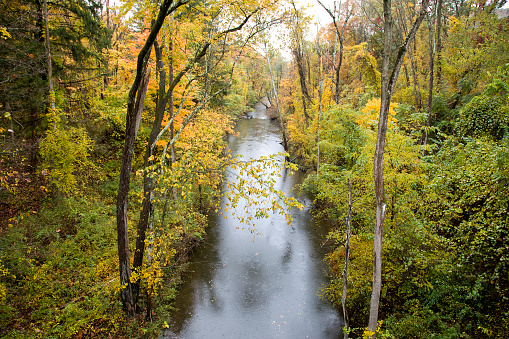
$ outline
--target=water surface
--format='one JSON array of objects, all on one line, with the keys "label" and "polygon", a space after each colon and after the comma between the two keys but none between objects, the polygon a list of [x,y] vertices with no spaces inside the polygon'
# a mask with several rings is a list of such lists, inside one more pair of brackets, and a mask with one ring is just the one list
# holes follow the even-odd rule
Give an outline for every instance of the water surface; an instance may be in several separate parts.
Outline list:
[{"label": "water surface", "polygon": [[[340,338],[341,321],[338,312],[327,302],[319,298],[320,289],[326,281],[323,262],[324,250],[320,247],[327,230],[314,224],[307,206],[303,211],[293,210],[293,226],[288,226],[282,215],[272,215],[267,219],[255,221],[258,236],[240,228],[244,227],[233,217],[212,216],[206,243],[194,252],[190,270],[186,275],[176,305],[177,309],[169,322],[170,328],[163,338],[213,339],[218,338]],[[258,104],[250,114],[252,118],[239,121],[236,128],[238,136],[229,136],[229,146],[233,154],[243,154],[245,159],[283,152],[278,123],[267,118],[265,106]],[[303,180],[301,172],[288,177],[284,175],[276,182],[277,187],[296,197],[292,188]],[[309,204],[305,197],[298,197],[299,201]],[[230,175],[227,180],[234,180]]]}]

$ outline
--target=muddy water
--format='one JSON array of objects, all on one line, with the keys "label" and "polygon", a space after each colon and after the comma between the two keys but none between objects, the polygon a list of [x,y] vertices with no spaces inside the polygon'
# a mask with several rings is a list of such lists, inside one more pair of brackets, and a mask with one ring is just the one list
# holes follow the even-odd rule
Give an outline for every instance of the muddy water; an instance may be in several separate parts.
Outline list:
[{"label": "muddy water", "polygon": [[[239,229],[243,226],[233,217],[225,219],[221,216],[212,216],[206,243],[194,252],[190,272],[186,274],[180,295],[176,305],[177,309],[168,323],[170,328],[163,338],[211,339],[216,338],[339,338],[341,323],[339,315],[328,302],[322,300],[318,295],[325,280],[322,243],[327,230],[315,225],[307,207],[301,211],[293,210],[293,226],[288,226],[282,216],[277,215],[255,222],[258,235]],[[265,106],[258,104],[250,115],[252,119],[241,120],[237,125],[238,136],[229,137],[229,146],[233,154],[243,154],[245,159],[254,158],[283,151],[277,123],[267,118]],[[277,182],[278,187],[294,196],[293,187],[301,182],[303,174],[297,173],[289,177],[284,175]],[[299,201],[310,204],[306,197],[298,197]]]}]

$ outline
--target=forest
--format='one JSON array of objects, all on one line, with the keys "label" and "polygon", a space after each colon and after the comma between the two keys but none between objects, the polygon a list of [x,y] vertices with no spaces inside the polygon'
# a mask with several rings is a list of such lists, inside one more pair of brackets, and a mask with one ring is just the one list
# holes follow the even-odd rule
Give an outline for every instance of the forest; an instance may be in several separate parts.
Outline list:
[{"label": "forest", "polygon": [[[313,217],[326,221],[330,228],[325,242],[328,282],[319,293],[340,311],[344,319],[343,338],[509,338],[509,16],[505,0],[315,0],[306,4],[292,0],[0,0],[0,338],[157,338],[165,328],[192,251],[207,238],[208,214],[219,213],[221,196],[234,208],[242,198],[252,202],[251,216],[237,220],[249,229],[252,221],[279,212],[291,222],[289,211],[302,205],[278,190],[269,174],[277,165],[275,156],[245,161],[226,152],[226,136],[234,133],[234,124],[264,97],[270,102],[268,111],[280,127],[288,169],[307,173],[299,190],[313,198]],[[251,179],[223,188],[223,177],[225,168],[234,167]],[[315,21],[309,6],[323,12],[326,19]],[[270,199],[271,205],[257,205],[256,199]]]}]

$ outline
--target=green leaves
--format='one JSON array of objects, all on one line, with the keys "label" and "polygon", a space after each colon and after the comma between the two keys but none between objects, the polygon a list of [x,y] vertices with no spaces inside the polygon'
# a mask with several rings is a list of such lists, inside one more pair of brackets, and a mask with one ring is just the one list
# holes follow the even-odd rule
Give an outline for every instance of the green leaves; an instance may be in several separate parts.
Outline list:
[{"label": "green leaves", "polygon": [[[444,305],[438,297],[436,302],[442,313],[460,317],[461,324],[474,336],[482,336],[482,329],[496,327],[507,322],[507,316],[497,311],[509,298],[509,218],[507,207],[509,202],[509,195],[507,171],[507,162],[503,164],[499,161],[504,158],[505,147],[488,140],[474,140],[464,145],[450,141],[443,146],[429,170],[432,179],[424,191],[421,209],[423,216],[427,222],[427,228],[436,241],[443,256],[433,268],[436,275],[434,285],[437,290],[434,294],[443,289],[446,279],[448,285],[457,291],[451,294],[452,302],[458,309]],[[507,336],[509,328],[501,326],[500,328],[501,337]]]},{"label": "green leaves", "polygon": [[[75,175],[78,171],[83,175],[86,171],[94,170],[94,165],[87,159],[92,146],[92,141],[88,136],[84,129],[74,128],[69,128],[66,130],[56,130],[48,132],[44,139],[41,141],[40,152],[43,162],[42,166],[44,171],[48,172],[49,181],[59,190],[66,194],[75,193],[77,181]],[[92,174],[89,171],[88,175]]]},{"label": "green leaves", "polygon": [[486,136],[490,136],[497,140],[501,140],[506,133],[509,127],[509,107],[504,105],[500,97],[483,94],[473,98],[471,101],[462,108],[458,121],[459,134],[463,136],[470,136],[475,137]]}]

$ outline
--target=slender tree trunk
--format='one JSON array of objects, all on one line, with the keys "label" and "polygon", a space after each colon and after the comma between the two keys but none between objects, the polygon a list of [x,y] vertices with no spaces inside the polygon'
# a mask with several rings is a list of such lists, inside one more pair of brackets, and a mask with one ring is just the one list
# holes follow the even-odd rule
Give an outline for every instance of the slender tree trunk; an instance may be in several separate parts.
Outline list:
[{"label": "slender tree trunk", "polygon": [[[344,43],[344,36],[345,28],[353,11],[349,9],[349,0],[345,4],[346,9],[345,18],[343,25],[340,32],[336,18],[336,2],[334,2],[334,11],[332,11],[328,8],[319,0],[318,2],[327,12],[332,19],[335,27],[336,33],[336,39],[339,40],[340,49],[339,50],[339,56],[337,65],[334,65],[335,69],[335,92],[334,99],[336,104],[339,104],[340,88],[340,72],[342,64],[343,57]],[[341,0],[338,5],[338,16],[340,10],[341,4]]]},{"label": "slender tree trunk", "polygon": [[340,44],[338,63],[336,67],[335,74],[335,92],[334,99],[336,104],[339,104],[340,94],[340,72],[342,64],[343,56],[343,48],[344,50],[343,43],[343,38],[339,38],[339,46]]},{"label": "slender tree trunk", "polygon": [[270,75],[273,92],[276,104],[276,108],[278,113],[279,120],[282,133],[283,145],[285,151],[288,152],[288,147],[285,128],[281,113],[280,108],[277,89],[274,80],[270,58],[269,51],[267,47],[267,44],[264,40],[266,59],[269,70],[269,75]]},{"label": "slender tree trunk", "polygon": [[106,0],[106,19],[107,29],[110,29],[110,19],[109,4],[109,0]]},{"label": "slender tree trunk", "polygon": [[[434,47],[435,49],[432,21],[429,15],[427,17],[428,24],[429,40],[428,50],[429,54],[429,67],[430,71],[428,89],[427,115],[424,132],[423,146],[426,146],[428,141],[428,137],[431,118],[432,110],[433,95],[434,77],[434,58],[435,54]],[[423,155],[425,154],[425,150],[423,148]]]},{"label": "slender tree trunk", "polygon": [[[171,120],[170,123],[170,140],[173,140],[175,135],[174,124],[174,87],[170,88],[168,93],[169,97],[169,103],[168,113]],[[168,58],[169,78],[172,82],[174,78],[173,55],[173,40],[170,36],[168,51]],[[170,144],[170,157],[171,161],[170,166],[173,170],[174,165],[176,161],[176,154],[175,143]],[[172,187],[172,194],[173,200],[177,200],[177,187]],[[208,88],[205,90],[208,91]],[[208,77],[208,71],[207,74]]]},{"label": "slender tree trunk", "polygon": [[[52,68],[52,61],[50,41],[49,30],[49,23],[48,15],[47,0],[44,0],[44,16],[45,38],[46,51],[47,63],[47,69],[49,92],[49,101],[50,105],[51,115],[55,115],[55,94],[53,81]],[[53,130],[56,130],[56,120],[53,123]]]},{"label": "slender tree trunk", "polygon": [[405,73],[405,78],[407,86],[408,87],[410,87],[410,78],[408,73],[408,69],[407,65],[403,65],[403,66]]},{"label": "slender tree trunk", "polygon": [[140,121],[143,108],[143,102],[147,91],[149,72],[146,71],[140,85],[136,101],[134,116],[126,121],[126,130],[132,131],[132,133],[126,133],[125,143],[123,157],[123,165],[121,168],[119,188],[117,199],[117,226],[120,281],[122,287],[121,296],[124,308],[128,315],[132,315],[136,312],[135,307],[136,307],[131,284],[131,273],[129,244],[127,224],[127,201],[129,189],[131,167],[134,154],[134,145]]},{"label": "slender tree trunk", "polygon": [[350,249],[351,227],[351,220],[353,205],[353,199],[352,188],[350,179],[348,179],[349,204],[346,221],[346,229],[345,252],[345,263],[342,280],[343,278],[342,308],[343,310],[344,324],[345,324],[343,334],[344,332],[344,339],[348,339],[349,320],[347,308],[346,304],[347,300],[347,292],[348,270]]},{"label": "slender tree trunk", "polygon": [[391,52],[393,19],[391,12],[391,0],[384,0],[383,4],[384,24],[384,45],[381,78],[381,106],[378,127],[376,149],[374,159],[374,181],[376,201],[376,220],[374,232],[373,273],[373,282],[368,329],[371,334],[369,338],[376,338],[377,324],[382,281],[382,248],[383,234],[386,206],[384,199],[383,162],[390,102],[406,52],[410,43],[413,39],[425,15],[430,0],[423,0],[421,10],[419,15],[415,21],[404,42],[400,47],[392,68],[392,72],[389,74]]},{"label": "slender tree trunk", "polygon": [[322,52],[319,45],[319,39],[317,34],[317,50],[319,54],[320,61],[319,76],[319,102],[318,121],[317,144],[317,176],[319,175],[320,159],[320,143],[321,121],[322,111],[323,89],[323,69],[322,56]]},{"label": "slender tree trunk", "polygon": [[303,110],[306,121],[306,126],[310,125],[309,124],[309,115],[307,111],[307,102],[310,102],[311,100],[309,93],[307,89],[305,72],[303,60],[302,50],[299,42],[299,47],[294,50],[294,57],[295,55],[298,71],[301,90],[301,98],[303,106]]},{"label": "slender tree trunk", "polygon": [[441,66],[441,49],[442,49],[441,45],[442,41],[441,37],[442,23],[442,12],[443,0],[437,0],[436,15],[435,42],[436,40],[436,51],[435,51],[437,58],[437,86],[440,91],[441,85],[441,79],[442,75]]},{"label": "slender tree trunk", "polygon": [[419,81],[417,73],[417,68],[414,59],[413,55],[413,51],[411,51],[408,53],[411,65],[412,74],[413,88],[416,105],[417,110],[420,112],[422,108],[422,100]]}]

